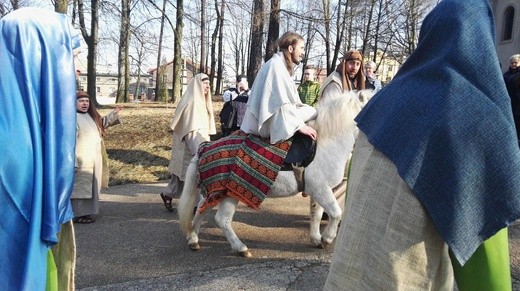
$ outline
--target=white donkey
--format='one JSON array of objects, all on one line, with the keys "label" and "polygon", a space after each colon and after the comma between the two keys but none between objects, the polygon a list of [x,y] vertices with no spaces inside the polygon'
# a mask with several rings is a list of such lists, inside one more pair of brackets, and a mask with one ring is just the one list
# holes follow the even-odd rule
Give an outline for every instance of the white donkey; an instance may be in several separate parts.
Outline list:
[{"label": "white donkey", "polygon": [[[327,247],[335,239],[342,212],[331,189],[340,183],[344,175],[345,166],[352,150],[357,133],[357,129],[354,118],[373,95],[372,91],[361,91],[356,93],[351,92],[335,97],[330,97],[320,101],[317,106],[318,118],[311,124],[318,132],[316,153],[314,160],[305,168],[304,177],[305,192],[309,194],[329,215],[329,221],[322,234],[320,234],[320,227],[321,211],[311,213],[311,231],[310,235],[311,243],[317,247]],[[208,210],[200,214],[196,212],[195,217],[193,212],[199,192],[197,188],[198,182],[198,159],[197,154],[192,160],[187,170],[185,183],[178,207],[179,220],[181,228],[186,236],[190,249],[195,250],[200,249],[198,236],[203,219]],[[250,257],[251,254],[247,247],[238,237],[232,228],[232,221],[238,201],[231,197],[226,197],[219,203],[215,218],[216,223],[223,231],[233,250],[245,257]],[[280,171],[267,195],[268,198],[276,198],[293,196],[299,193],[298,185],[293,171]],[[204,202],[200,201],[199,206]]]}]

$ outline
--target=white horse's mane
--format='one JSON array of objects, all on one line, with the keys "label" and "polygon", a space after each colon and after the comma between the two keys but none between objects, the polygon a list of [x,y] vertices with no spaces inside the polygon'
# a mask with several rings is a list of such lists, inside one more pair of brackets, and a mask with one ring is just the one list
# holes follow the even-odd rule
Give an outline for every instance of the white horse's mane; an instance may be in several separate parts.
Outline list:
[{"label": "white horse's mane", "polygon": [[312,125],[318,133],[318,141],[323,142],[345,131],[350,130],[356,125],[354,119],[368,101],[373,95],[373,90],[364,90],[356,92],[352,91],[322,99],[317,103],[317,117],[315,121]]}]

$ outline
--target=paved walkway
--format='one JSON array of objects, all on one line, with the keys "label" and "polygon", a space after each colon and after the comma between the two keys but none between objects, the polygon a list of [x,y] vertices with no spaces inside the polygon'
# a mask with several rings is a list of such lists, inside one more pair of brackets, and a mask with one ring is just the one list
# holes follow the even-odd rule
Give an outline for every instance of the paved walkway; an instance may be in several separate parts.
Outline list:
[{"label": "paved walkway", "polygon": [[[231,252],[228,242],[213,221],[213,214],[209,215],[200,235],[202,249],[197,252],[190,251],[179,228],[176,213],[167,212],[158,194],[167,184],[163,182],[148,184],[132,184],[110,187],[101,194],[100,215],[94,224],[75,224],[77,247],[76,290],[302,290],[322,290],[330,262],[332,250],[322,250],[310,246],[308,234],[308,199],[299,195],[289,198],[267,199],[258,212],[241,205],[236,209],[234,229],[253,254],[253,258],[242,258]],[[520,235],[520,223],[510,227],[512,269],[514,290],[520,290]]]}]

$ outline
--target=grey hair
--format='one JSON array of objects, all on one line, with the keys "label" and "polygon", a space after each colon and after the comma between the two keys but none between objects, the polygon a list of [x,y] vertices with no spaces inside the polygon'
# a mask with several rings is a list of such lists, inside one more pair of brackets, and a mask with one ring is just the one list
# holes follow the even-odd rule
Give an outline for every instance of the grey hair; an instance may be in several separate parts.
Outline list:
[{"label": "grey hair", "polygon": [[376,66],[375,62],[371,61],[370,61],[366,63],[365,67],[371,66],[369,67],[373,68],[371,69],[375,71],[376,67]]},{"label": "grey hair", "polygon": [[512,55],[509,60],[511,63],[511,61],[515,61],[520,62],[520,54],[514,54],[516,55]]}]

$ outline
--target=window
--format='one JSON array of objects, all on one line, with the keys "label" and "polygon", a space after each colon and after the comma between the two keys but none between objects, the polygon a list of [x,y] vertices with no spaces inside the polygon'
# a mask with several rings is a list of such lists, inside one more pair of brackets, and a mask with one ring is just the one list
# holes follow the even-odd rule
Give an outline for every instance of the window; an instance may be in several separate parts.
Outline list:
[{"label": "window", "polygon": [[503,27],[503,31],[502,40],[510,40],[512,39],[513,29],[514,22],[515,10],[512,6],[508,6],[510,7],[507,7],[504,14],[504,18],[503,22],[504,26]]},{"label": "window", "polygon": [[101,92],[101,90],[99,86],[96,87],[96,91],[97,93]]}]

